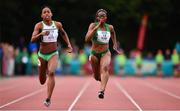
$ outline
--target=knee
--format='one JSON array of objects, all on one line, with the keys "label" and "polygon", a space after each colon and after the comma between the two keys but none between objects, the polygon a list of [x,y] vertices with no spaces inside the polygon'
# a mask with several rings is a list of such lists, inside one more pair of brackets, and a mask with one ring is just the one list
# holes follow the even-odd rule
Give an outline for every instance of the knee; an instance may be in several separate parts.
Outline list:
[{"label": "knee", "polygon": [[50,68],[48,68],[47,72],[49,73],[47,74],[51,76],[54,75],[55,72],[56,71]]},{"label": "knee", "polygon": [[109,67],[104,67],[104,71],[107,72],[109,71]]},{"label": "knee", "polygon": [[55,72],[51,70],[48,70],[48,77],[53,77]]},{"label": "knee", "polygon": [[104,74],[108,73],[109,69],[108,67],[103,67],[100,69],[100,73],[103,74]]}]

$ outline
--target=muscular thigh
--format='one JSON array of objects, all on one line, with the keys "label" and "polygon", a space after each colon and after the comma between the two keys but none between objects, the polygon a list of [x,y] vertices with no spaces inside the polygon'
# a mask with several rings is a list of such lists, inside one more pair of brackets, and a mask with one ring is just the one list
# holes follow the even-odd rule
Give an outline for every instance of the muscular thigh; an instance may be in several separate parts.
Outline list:
[{"label": "muscular thigh", "polygon": [[46,73],[47,69],[46,71],[47,67],[47,62],[43,59],[40,57],[38,59],[38,63],[39,73],[42,74],[46,74]]},{"label": "muscular thigh", "polygon": [[93,72],[95,73],[99,73],[99,63],[100,65],[98,58],[96,56],[92,55],[90,55],[90,60]]},{"label": "muscular thigh", "polygon": [[54,55],[49,59],[48,64],[48,71],[52,72],[56,72],[55,71],[57,67],[58,61],[58,55],[56,55],[58,54]]},{"label": "muscular thigh", "polygon": [[112,53],[108,52],[101,58],[100,63],[101,68],[107,68],[108,70],[111,60],[111,54]]}]

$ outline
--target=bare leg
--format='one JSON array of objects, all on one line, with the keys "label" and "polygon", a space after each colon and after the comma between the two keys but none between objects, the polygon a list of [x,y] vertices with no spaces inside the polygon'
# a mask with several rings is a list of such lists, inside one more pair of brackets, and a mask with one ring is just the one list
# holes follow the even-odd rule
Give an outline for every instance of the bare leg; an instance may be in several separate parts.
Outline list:
[{"label": "bare leg", "polygon": [[47,88],[47,94],[48,96],[46,97],[50,99],[52,95],[53,90],[55,85],[55,82],[54,73],[52,73],[48,75],[48,79]]},{"label": "bare leg", "polygon": [[47,97],[45,101],[44,100],[44,105],[47,107],[49,107],[51,103],[51,97],[54,89],[55,83],[54,77],[54,73],[50,73],[49,75],[48,73],[48,77],[47,90]]},{"label": "bare leg", "polygon": [[48,92],[47,97],[48,98],[50,99],[52,95],[54,87],[55,87],[55,77],[54,76],[55,70],[57,67],[58,55],[54,55],[48,62],[48,77],[47,90],[47,94]]},{"label": "bare leg", "polygon": [[100,67],[101,81],[101,85],[100,89],[101,91],[105,91],[106,86],[109,78],[109,65],[111,60],[111,56],[110,52],[107,52],[101,59],[100,63]]},{"label": "bare leg", "polygon": [[48,106],[52,103],[51,102],[50,100],[55,86],[55,79],[54,75],[56,67],[57,67],[58,55],[53,55],[55,56],[52,56],[48,62],[48,76],[47,91],[47,98],[44,102],[44,105],[48,107],[50,107]]},{"label": "bare leg", "polygon": [[39,58],[38,61],[39,77],[39,80],[42,86],[46,81],[46,73],[47,69],[46,71],[47,67],[47,62],[41,58]]},{"label": "bare leg", "polygon": [[94,75],[95,80],[100,81],[101,81],[100,74],[100,68],[99,67],[100,63],[97,57],[93,55],[91,55],[90,58],[90,60],[92,68]]}]

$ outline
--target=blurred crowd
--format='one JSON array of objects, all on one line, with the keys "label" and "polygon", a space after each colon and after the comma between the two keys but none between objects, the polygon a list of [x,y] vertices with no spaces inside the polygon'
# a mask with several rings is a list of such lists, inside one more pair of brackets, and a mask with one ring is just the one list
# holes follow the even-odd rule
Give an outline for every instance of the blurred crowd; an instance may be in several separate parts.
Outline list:
[{"label": "blurred crowd", "polygon": [[[171,71],[169,72],[171,76],[174,76],[179,77],[180,75],[180,46],[176,46],[173,50],[168,49],[166,50],[158,50],[154,53],[149,52],[144,54],[144,53],[138,50],[133,50],[128,53],[128,54],[123,52],[123,50],[121,50],[121,54],[120,55],[114,54],[112,54],[112,58],[110,70],[111,74],[118,75],[120,75],[131,74],[140,76],[147,73],[151,73],[156,75],[157,76],[163,76],[163,73],[166,73],[167,69],[171,69]],[[30,43],[28,46],[14,47],[13,45],[6,43],[0,43],[0,77],[8,77],[20,75],[37,75],[38,73],[38,65],[37,63],[38,57],[37,53],[38,49],[38,45],[34,43]],[[85,75],[92,74],[91,66],[88,60],[88,58],[90,54],[90,47],[87,43],[83,48],[78,48],[75,44],[73,47],[73,53],[66,53],[66,52],[63,48],[59,48],[59,59],[58,66],[56,70],[56,74],[69,75],[67,74],[81,75]]]}]

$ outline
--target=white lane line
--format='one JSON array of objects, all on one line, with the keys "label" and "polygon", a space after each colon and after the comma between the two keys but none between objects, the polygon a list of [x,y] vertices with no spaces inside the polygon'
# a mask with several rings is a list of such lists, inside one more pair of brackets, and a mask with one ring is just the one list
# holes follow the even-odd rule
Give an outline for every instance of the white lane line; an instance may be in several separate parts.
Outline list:
[{"label": "white lane line", "polygon": [[[110,109],[112,110],[102,109],[98,109],[100,110],[94,109],[87,109],[89,110],[85,109],[80,109],[82,110],[72,110],[75,111],[137,111],[139,110],[135,110],[121,109],[116,109],[114,110]],[[0,110],[1,111],[68,111],[66,110],[53,110],[55,109],[42,110],[36,109],[38,110],[29,110],[23,109],[25,110],[22,109],[20,110]],[[154,109],[150,110],[143,110],[146,111],[180,111],[180,109],[171,109],[173,110],[169,109]]]},{"label": "white lane line", "polygon": [[28,98],[41,92],[45,89],[44,88],[33,92],[21,97],[14,100],[5,104],[0,106],[0,109],[15,103],[27,98]]},{"label": "white lane line", "polygon": [[123,85],[119,85],[121,84],[119,83],[116,81],[114,82],[115,84],[121,92],[123,92],[124,95],[137,107],[139,111],[143,111],[141,108],[135,101],[128,93],[122,86]]},{"label": "white lane line", "polygon": [[176,95],[173,93],[161,88],[154,85],[148,82],[143,81],[143,84],[147,86],[160,92],[168,95],[175,98],[180,100],[180,96]]},{"label": "white lane line", "polygon": [[86,83],[81,90],[77,96],[68,109],[68,111],[71,111],[74,106],[79,99],[87,88],[89,86],[90,82],[91,81],[87,81]]},{"label": "white lane line", "polygon": [[29,109],[31,110],[25,109],[13,110],[9,109],[11,110],[0,110],[1,111],[67,111],[65,110],[58,110],[52,109],[44,110],[46,109],[41,110],[39,109],[33,110]]},{"label": "white lane line", "polygon": [[[87,109],[89,110],[83,109],[79,109],[81,110],[72,110],[75,111],[139,111],[137,110],[133,109],[135,110],[129,109],[109,109],[111,110],[103,109],[98,109],[100,110],[96,109]],[[166,109],[151,109],[153,110],[149,109],[151,110],[142,110],[145,111],[180,111],[179,109],[171,109],[173,110],[169,109],[168,110]],[[11,109],[11,111],[12,111],[12,110]],[[39,110],[38,109],[38,111],[39,111]]]}]

